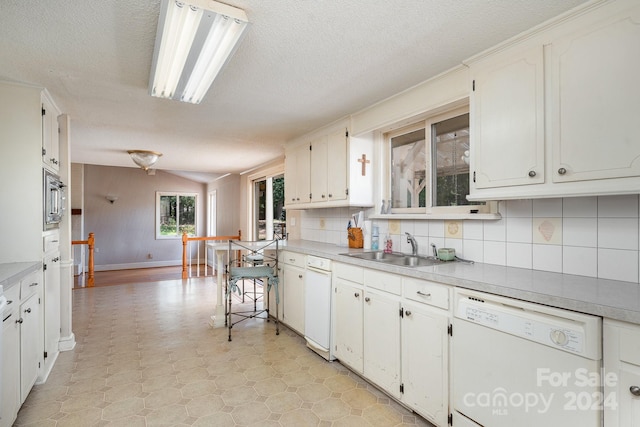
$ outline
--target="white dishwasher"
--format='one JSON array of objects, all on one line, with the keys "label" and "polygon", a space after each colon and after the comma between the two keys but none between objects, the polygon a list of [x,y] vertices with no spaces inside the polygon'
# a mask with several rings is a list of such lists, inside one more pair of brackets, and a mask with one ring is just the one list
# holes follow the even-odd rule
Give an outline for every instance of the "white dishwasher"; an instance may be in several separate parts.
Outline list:
[{"label": "white dishwasher", "polygon": [[601,318],[584,314],[472,291],[456,289],[452,339],[452,362],[453,426],[482,427],[558,427],[563,426],[602,427],[603,407],[606,403],[601,381],[602,351],[601,343],[602,325]]},{"label": "white dishwasher", "polygon": [[332,303],[331,274],[331,260],[309,255],[306,258],[305,289],[305,337],[308,347],[329,361],[334,359],[331,349],[331,311]]}]

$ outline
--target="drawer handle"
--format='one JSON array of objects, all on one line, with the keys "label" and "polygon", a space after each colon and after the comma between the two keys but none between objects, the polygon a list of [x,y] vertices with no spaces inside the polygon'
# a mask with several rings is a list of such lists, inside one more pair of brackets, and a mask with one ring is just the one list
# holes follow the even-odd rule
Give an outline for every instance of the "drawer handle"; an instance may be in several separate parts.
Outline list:
[{"label": "drawer handle", "polygon": [[31,308],[28,308],[23,311],[26,313],[31,313]]},{"label": "drawer handle", "polygon": [[409,310],[406,310],[405,313],[406,316],[409,316],[413,313]]},{"label": "drawer handle", "polygon": [[34,282],[29,285],[30,287],[37,286],[38,286],[38,282]]},{"label": "drawer handle", "polygon": [[369,297],[365,297],[365,301],[368,302],[370,302],[370,298]]},{"label": "drawer handle", "polygon": [[3,319],[3,322],[8,320],[8,319],[12,317],[12,313],[10,314]]},{"label": "drawer handle", "polygon": [[360,295],[357,291],[355,294],[354,292],[354,297],[358,298]]},{"label": "drawer handle", "polygon": [[640,396],[640,386],[631,386],[629,390],[630,390],[631,394],[633,394],[635,396]]},{"label": "drawer handle", "polygon": [[424,293],[420,291],[417,291],[417,294],[424,297],[429,298],[431,297],[431,293]]},{"label": "drawer handle", "polygon": [[7,305],[9,305],[13,303],[13,300],[7,300]]},{"label": "drawer handle", "polygon": [[295,262],[295,258],[289,258],[290,263],[291,262]]}]

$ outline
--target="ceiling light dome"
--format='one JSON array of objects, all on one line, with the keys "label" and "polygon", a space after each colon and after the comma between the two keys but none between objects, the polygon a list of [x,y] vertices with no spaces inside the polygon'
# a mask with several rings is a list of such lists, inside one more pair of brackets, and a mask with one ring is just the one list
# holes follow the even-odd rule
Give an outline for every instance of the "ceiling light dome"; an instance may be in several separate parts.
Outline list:
[{"label": "ceiling light dome", "polygon": [[162,153],[146,150],[128,150],[127,152],[131,157],[134,162],[140,167],[146,171],[147,170],[156,163],[160,156],[162,156]]}]

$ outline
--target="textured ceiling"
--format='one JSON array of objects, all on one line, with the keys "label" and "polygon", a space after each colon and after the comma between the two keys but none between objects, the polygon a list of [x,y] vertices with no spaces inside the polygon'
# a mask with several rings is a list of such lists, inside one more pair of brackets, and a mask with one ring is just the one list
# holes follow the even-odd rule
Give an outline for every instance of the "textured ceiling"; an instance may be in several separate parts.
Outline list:
[{"label": "textured ceiling", "polygon": [[216,80],[200,105],[192,105],[148,96],[148,85],[160,0],[55,0],[0,0],[0,78],[48,87],[60,109],[72,117],[71,160],[80,163],[134,167],[125,150],[130,149],[150,149],[165,153],[156,165],[158,169],[215,173],[242,172],[282,155],[284,142],[397,93],[450,68],[469,57],[585,1],[580,0],[228,0],[232,4],[245,10],[252,23],[237,52]]}]

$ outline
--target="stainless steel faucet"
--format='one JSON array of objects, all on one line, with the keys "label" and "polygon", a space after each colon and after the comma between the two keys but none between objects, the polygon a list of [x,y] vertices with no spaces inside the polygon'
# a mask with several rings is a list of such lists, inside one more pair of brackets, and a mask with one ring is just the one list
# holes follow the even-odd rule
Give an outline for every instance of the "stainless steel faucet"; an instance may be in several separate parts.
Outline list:
[{"label": "stainless steel faucet", "polygon": [[405,233],[407,236],[407,242],[411,244],[412,248],[412,254],[413,256],[417,256],[418,254],[418,244],[414,237],[409,233],[407,232]]},{"label": "stainless steel faucet", "polygon": [[437,249],[436,245],[433,243],[431,243],[432,250],[434,258],[438,256]]}]

